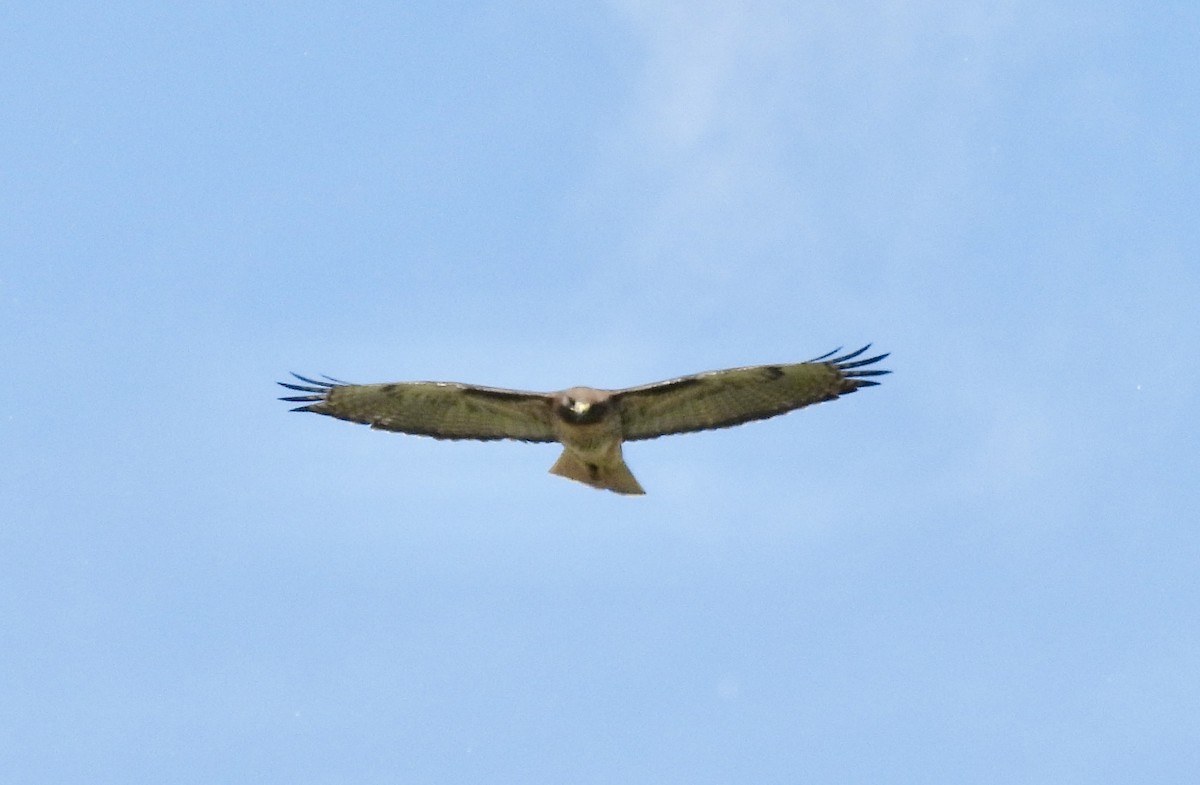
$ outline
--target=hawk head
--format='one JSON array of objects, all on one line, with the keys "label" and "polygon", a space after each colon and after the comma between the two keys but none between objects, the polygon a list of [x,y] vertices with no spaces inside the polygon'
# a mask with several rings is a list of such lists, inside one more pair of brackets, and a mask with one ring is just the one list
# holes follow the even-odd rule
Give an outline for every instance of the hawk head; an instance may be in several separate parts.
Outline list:
[{"label": "hawk head", "polygon": [[602,420],[610,414],[610,393],[590,388],[577,387],[566,390],[556,395],[554,409],[557,417],[567,423],[577,425],[593,424]]}]

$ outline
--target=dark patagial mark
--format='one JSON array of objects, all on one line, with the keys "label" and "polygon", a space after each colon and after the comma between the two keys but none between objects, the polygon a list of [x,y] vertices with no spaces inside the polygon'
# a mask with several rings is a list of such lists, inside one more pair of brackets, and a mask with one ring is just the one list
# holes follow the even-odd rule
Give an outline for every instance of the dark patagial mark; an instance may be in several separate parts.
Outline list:
[{"label": "dark patagial mark", "polygon": [[700,384],[702,380],[696,376],[689,376],[643,386],[624,391],[617,391],[613,397],[618,397],[627,392],[634,391],[640,396],[645,397],[661,395],[674,392]]},{"label": "dark patagial mark", "polygon": [[532,394],[520,391],[467,385],[463,387],[463,391],[466,395],[486,399],[505,401],[522,401],[528,399]]},{"label": "dark patagial mark", "polygon": [[768,365],[762,367],[761,370],[765,378],[769,381],[773,381],[781,378],[784,374],[783,368],[777,365]]}]

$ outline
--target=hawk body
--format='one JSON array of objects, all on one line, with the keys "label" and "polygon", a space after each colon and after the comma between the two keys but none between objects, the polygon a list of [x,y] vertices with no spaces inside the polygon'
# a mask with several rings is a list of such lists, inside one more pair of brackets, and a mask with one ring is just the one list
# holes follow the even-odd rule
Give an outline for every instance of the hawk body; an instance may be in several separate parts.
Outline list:
[{"label": "hawk body", "polygon": [[624,462],[621,447],[623,442],[725,427],[776,416],[816,403],[832,400],[878,382],[869,378],[890,372],[867,367],[889,356],[885,354],[859,360],[870,345],[836,358],[833,352],[800,364],[751,366],[703,373],[616,391],[577,386],[555,393],[540,393],[445,382],[410,382],[356,385],[328,378],[324,382],[293,374],[303,385],[279,382],[283,387],[306,394],[281,399],[306,404],[293,410],[312,412],[388,430],[442,439],[513,440],[562,443],[564,450],[550,472],[596,487],[626,494],[645,493]]}]

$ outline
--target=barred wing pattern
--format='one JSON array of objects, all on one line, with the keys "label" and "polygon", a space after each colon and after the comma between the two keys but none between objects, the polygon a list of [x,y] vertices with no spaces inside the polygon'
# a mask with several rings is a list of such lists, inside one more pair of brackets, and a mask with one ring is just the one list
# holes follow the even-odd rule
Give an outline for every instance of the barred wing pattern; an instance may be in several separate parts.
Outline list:
[{"label": "barred wing pattern", "polygon": [[307,394],[281,399],[306,404],[292,410],[312,412],[369,425],[373,428],[443,439],[464,439],[485,440],[512,439],[535,442],[557,442],[552,419],[552,403],[550,395],[446,382],[420,382],[355,385],[328,378],[325,382],[293,374],[304,385],[280,383],[284,387]]},{"label": "barred wing pattern", "polygon": [[819,402],[828,401],[878,383],[868,378],[890,372],[864,368],[889,356],[884,354],[864,359],[856,359],[870,348],[869,344],[858,350],[835,358],[836,350],[804,363],[754,366],[708,372],[615,392],[613,396],[622,421],[624,441],[654,438],[665,435],[734,426],[749,421],[769,418]]}]

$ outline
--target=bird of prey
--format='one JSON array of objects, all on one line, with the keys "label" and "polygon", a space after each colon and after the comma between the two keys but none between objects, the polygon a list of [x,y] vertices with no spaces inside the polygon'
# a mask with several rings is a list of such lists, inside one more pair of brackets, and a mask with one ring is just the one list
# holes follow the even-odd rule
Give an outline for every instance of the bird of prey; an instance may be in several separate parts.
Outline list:
[{"label": "bird of prey", "polygon": [[625,494],[645,493],[623,460],[622,443],[667,435],[727,427],[776,416],[879,384],[870,378],[890,372],[867,367],[889,356],[883,354],[860,360],[870,346],[836,357],[839,349],[803,363],[743,367],[702,373],[616,391],[577,386],[559,392],[541,393],[444,382],[406,382],[357,385],[326,377],[324,382],[293,374],[303,384],[277,383],[305,395],[280,398],[305,404],[292,411],[312,412],[368,425],[373,428],[444,439],[513,440],[561,443],[564,450],[549,472],[598,488]]}]

